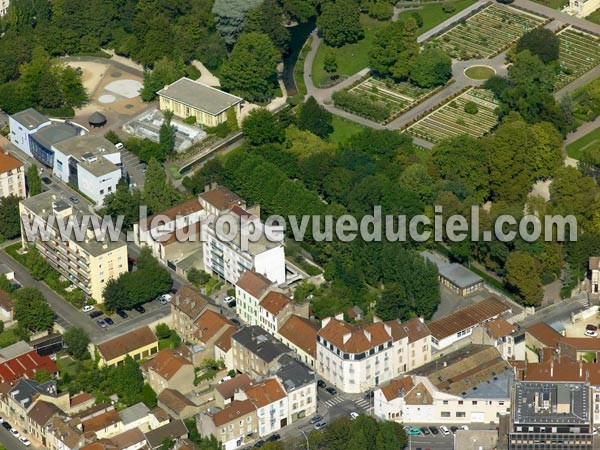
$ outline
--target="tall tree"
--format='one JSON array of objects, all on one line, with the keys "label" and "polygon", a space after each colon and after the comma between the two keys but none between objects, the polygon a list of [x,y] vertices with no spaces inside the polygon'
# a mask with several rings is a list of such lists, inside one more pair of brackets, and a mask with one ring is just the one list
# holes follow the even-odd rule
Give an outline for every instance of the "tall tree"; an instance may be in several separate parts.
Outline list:
[{"label": "tall tree", "polygon": [[249,144],[254,145],[262,145],[268,143],[282,141],[284,136],[282,129],[273,113],[264,108],[259,108],[251,111],[242,123],[242,129]]},{"label": "tall tree", "polygon": [[168,179],[162,165],[152,158],[148,163],[142,198],[143,204],[147,206],[150,213],[157,213],[166,209],[174,205],[179,196],[176,190]]},{"label": "tall tree", "polygon": [[72,327],[63,334],[64,341],[67,347],[67,352],[76,359],[81,360],[89,359],[90,355],[88,349],[88,344],[90,343],[90,339],[86,331],[80,327]]},{"label": "tall tree", "polygon": [[139,190],[135,189],[131,193],[127,184],[124,180],[120,180],[115,191],[107,195],[104,200],[102,214],[111,216],[115,221],[119,216],[123,216],[123,225],[124,229],[128,230],[132,229],[134,223],[138,222],[140,213],[139,208],[141,204],[141,194]]},{"label": "tall tree", "polygon": [[280,53],[287,53],[289,49],[290,37],[290,33],[283,23],[284,16],[282,8],[277,0],[263,0],[260,5],[249,10],[248,13],[245,32],[256,32],[268,35],[274,45],[276,46]]},{"label": "tall tree", "polygon": [[322,34],[326,44],[336,48],[346,44],[351,44],[361,40],[364,36],[364,31],[360,21],[360,10],[358,4],[353,0],[339,0],[335,2],[327,3],[323,6],[323,10],[317,21],[317,26]]},{"label": "tall tree", "polygon": [[452,76],[451,59],[446,52],[438,48],[431,47],[423,50],[415,59],[410,68],[410,79],[419,86],[425,88],[431,88],[445,84]]},{"label": "tall tree", "polygon": [[215,17],[217,30],[225,42],[229,47],[233,46],[245,26],[247,18],[247,14],[250,9],[260,5],[261,0],[215,0],[212,11]]},{"label": "tall tree", "polygon": [[314,97],[310,96],[307,100],[306,103],[300,106],[297,123],[298,127],[303,130],[307,130],[324,139],[332,132],[332,120],[334,116],[322,106],[318,104]]},{"label": "tall tree", "polygon": [[538,261],[532,256],[524,252],[516,251],[510,253],[506,263],[506,282],[516,291],[524,305],[529,306],[540,306],[543,296],[542,284],[540,278],[540,267]]},{"label": "tall tree", "polygon": [[14,292],[13,296],[15,300],[14,309],[14,318],[18,321],[20,326],[29,331],[33,332],[44,331],[50,329],[54,322],[54,313],[39,289],[34,287],[24,287]]},{"label": "tall tree", "polygon": [[19,205],[21,198],[12,194],[8,196],[0,199],[0,235],[6,239],[12,239],[20,236],[20,228]]},{"label": "tall tree", "polygon": [[373,70],[383,76],[390,76],[398,80],[406,79],[409,75],[413,62],[419,53],[419,46],[417,42],[417,34],[418,28],[414,18],[410,18],[405,22],[399,21],[386,23],[377,30],[370,53],[370,65]]},{"label": "tall tree", "polygon": [[38,167],[34,164],[29,167],[26,174],[26,179],[28,190],[28,196],[34,196],[40,194],[42,191],[42,186]]},{"label": "tall tree", "polygon": [[147,102],[154,100],[158,91],[182,77],[186,74],[185,62],[180,58],[174,60],[174,59],[165,56],[156,62],[152,70],[146,70],[144,73],[144,78],[143,87],[140,93],[141,99]]},{"label": "tall tree", "polygon": [[552,30],[545,28],[535,28],[523,35],[517,42],[517,53],[527,50],[531,52],[531,54],[538,56],[542,61],[545,64],[558,60],[560,49],[560,41],[558,36]]},{"label": "tall tree", "polygon": [[274,90],[277,86],[277,63],[281,57],[267,35],[259,33],[248,33],[240,36],[227,62],[223,65],[221,81],[223,86],[226,90],[251,101],[262,101],[270,99],[273,95]]},{"label": "tall tree", "polygon": [[161,125],[159,132],[159,143],[161,151],[165,158],[172,154],[174,150],[175,144],[175,128],[172,124],[171,121],[173,117],[173,112],[168,110],[163,113],[164,117],[164,121]]}]

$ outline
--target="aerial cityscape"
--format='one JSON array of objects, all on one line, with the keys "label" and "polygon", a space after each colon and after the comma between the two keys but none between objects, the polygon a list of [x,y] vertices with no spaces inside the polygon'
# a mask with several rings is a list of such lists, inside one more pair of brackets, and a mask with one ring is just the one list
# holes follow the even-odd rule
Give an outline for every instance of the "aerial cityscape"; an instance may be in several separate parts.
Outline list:
[{"label": "aerial cityscape", "polygon": [[43,0],[0,0],[0,450],[40,449],[61,450],[600,450],[600,0]]}]

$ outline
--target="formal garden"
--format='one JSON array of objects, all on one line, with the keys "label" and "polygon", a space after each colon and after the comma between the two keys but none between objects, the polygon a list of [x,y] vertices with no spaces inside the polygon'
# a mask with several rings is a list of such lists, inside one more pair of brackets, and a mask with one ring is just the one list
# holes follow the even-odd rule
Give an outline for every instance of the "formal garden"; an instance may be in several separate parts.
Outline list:
[{"label": "formal garden", "polygon": [[466,19],[461,21],[455,26],[432,41],[435,45],[439,45],[454,58],[462,60],[487,58],[492,57],[504,50],[526,33],[531,30],[543,25],[549,20],[499,4],[491,4]]},{"label": "formal garden", "polygon": [[472,88],[454,99],[446,103],[431,113],[410,126],[407,130],[412,135],[429,141],[433,143],[438,143],[444,139],[463,134],[467,134],[473,137],[479,137],[489,132],[497,123],[498,119],[494,111],[498,105],[492,92],[484,89]]},{"label": "formal garden", "polygon": [[560,44],[559,62],[562,70],[557,78],[556,89],[560,89],[586,73],[600,63],[600,46],[599,37],[568,27],[558,33]]}]

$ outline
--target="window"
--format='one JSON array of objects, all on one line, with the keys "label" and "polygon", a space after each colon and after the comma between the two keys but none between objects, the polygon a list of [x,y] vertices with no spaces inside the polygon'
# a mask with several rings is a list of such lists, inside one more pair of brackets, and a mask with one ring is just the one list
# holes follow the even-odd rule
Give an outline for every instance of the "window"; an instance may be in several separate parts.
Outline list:
[{"label": "window", "polygon": [[459,405],[463,405],[464,402],[461,400],[459,400],[458,403]]},{"label": "window", "polygon": [[447,418],[451,417],[451,413],[448,411],[442,411],[441,413],[441,417],[446,418]]},{"label": "window", "polygon": [[443,404],[446,405],[450,404],[449,403],[449,401],[447,400],[443,400]]},{"label": "window", "polygon": [[477,401],[472,401],[472,405],[477,405]]},{"label": "window", "polygon": [[466,417],[466,413],[464,412],[456,412],[456,417],[458,418],[462,418]]}]

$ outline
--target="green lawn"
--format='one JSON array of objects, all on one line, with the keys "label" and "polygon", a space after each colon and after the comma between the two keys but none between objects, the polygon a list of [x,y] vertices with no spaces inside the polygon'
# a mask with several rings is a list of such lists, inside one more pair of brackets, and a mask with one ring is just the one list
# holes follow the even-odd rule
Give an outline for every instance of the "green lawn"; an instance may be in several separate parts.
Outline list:
[{"label": "green lawn", "polygon": [[551,8],[556,10],[560,10],[564,7],[569,4],[568,0],[532,0],[543,5]]},{"label": "green lawn", "polygon": [[[442,4],[425,4],[422,9],[417,10],[423,19],[423,26],[420,30],[421,34],[431,29],[437,25],[448,19],[462,10],[475,3],[476,0],[456,0],[454,1],[446,2]],[[399,14],[398,20],[403,20],[409,18],[414,10],[409,10]],[[442,5],[449,5],[451,4],[455,6],[455,11],[451,13],[445,13],[442,9]]]},{"label": "green lawn", "polygon": [[340,117],[336,115],[333,115],[332,125],[333,131],[329,136],[329,140],[333,143],[339,144],[347,140],[351,136],[361,131],[366,128],[364,126],[352,121]]},{"label": "green lawn", "polygon": [[418,145],[414,145],[415,155],[421,164],[426,165],[428,164],[431,158],[431,150],[425,148]]},{"label": "green lawn", "polygon": [[600,24],[600,9],[599,9],[595,11],[590,15],[585,18],[587,20],[597,24]]},{"label": "green lawn", "polygon": [[328,74],[323,70],[324,59],[326,54],[329,49],[333,49],[335,53],[338,67],[337,72],[341,75],[351,76],[369,65],[369,53],[376,30],[385,23],[371,18],[366,15],[361,15],[361,23],[364,27],[365,35],[364,39],[354,44],[346,45],[339,48],[333,48],[321,43],[317,52],[312,69],[312,77],[313,81],[317,87],[328,79]]},{"label": "green lawn", "polygon": [[471,79],[480,80],[486,80],[495,74],[495,70],[489,67],[483,66],[473,66],[465,70],[465,75]]},{"label": "green lawn", "polygon": [[1,333],[0,334],[0,348],[4,348],[9,346],[19,341],[19,339],[15,333],[14,327],[10,329],[6,329]]},{"label": "green lawn", "polygon": [[569,157],[579,160],[582,155],[582,151],[588,149],[595,149],[600,150],[600,127],[591,132],[574,142],[566,146],[567,153]]}]

